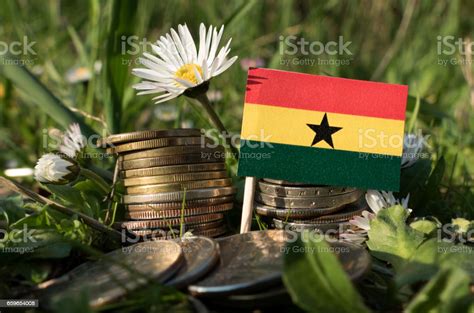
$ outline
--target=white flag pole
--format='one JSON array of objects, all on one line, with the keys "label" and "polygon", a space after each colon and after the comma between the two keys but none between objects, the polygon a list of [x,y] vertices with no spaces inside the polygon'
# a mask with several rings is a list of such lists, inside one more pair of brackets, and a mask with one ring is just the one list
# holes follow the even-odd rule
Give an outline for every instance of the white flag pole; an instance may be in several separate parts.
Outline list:
[{"label": "white flag pole", "polygon": [[256,183],[256,177],[246,177],[245,181],[244,194],[242,211],[241,224],[240,233],[244,233],[249,232],[251,228],[253,209],[254,203],[254,199]]}]

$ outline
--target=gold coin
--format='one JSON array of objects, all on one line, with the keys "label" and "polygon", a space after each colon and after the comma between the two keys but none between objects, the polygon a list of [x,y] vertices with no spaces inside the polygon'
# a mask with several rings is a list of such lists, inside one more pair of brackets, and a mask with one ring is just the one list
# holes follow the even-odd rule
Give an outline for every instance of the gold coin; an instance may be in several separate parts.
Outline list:
[{"label": "gold coin", "polygon": [[213,238],[221,236],[227,233],[227,227],[224,225],[213,229],[204,230],[200,231],[200,230],[193,232],[193,235],[200,236],[210,237]]},{"label": "gold coin", "polygon": [[[133,212],[140,212],[154,210],[152,211],[170,210],[174,210],[181,209],[183,204],[182,201],[174,201],[176,202],[157,203],[135,204],[131,204],[127,205],[127,209],[130,213]],[[199,199],[190,200],[186,197],[185,209],[198,208],[206,207],[215,205],[228,203],[233,201],[233,196],[222,196],[218,197]]]},{"label": "gold coin", "polygon": [[153,149],[135,152],[127,153],[123,155],[123,160],[132,160],[136,159],[157,157],[164,156],[173,155],[188,154],[199,153],[208,155],[212,155],[221,156],[226,150],[220,145],[214,148],[203,147],[202,145],[185,145],[183,146],[172,146]]},{"label": "gold coin", "polygon": [[[183,225],[182,229],[183,233],[190,231],[191,232],[207,230],[219,227],[224,225],[224,219],[219,219],[217,220],[203,223],[195,224],[189,226]],[[169,227],[165,228],[158,228],[142,230],[137,230],[143,233],[144,234],[147,232],[151,233],[162,230],[167,231],[165,232],[170,231]],[[179,232],[175,232],[177,229],[177,231],[181,231],[181,229],[180,225],[178,225],[170,228],[177,235],[179,235]]]},{"label": "gold coin", "polygon": [[201,154],[186,154],[182,155],[166,156],[160,157],[139,159],[124,161],[119,164],[122,170],[141,169],[145,168],[166,166],[173,165],[198,164],[196,163],[222,163],[226,160],[223,158],[216,158],[212,156],[208,156]]},{"label": "gold coin", "polygon": [[106,145],[110,145],[129,142],[160,138],[167,137],[185,137],[200,136],[202,132],[198,129],[173,129],[169,130],[152,130],[132,132],[128,133],[114,134],[107,137],[102,138],[98,139],[97,144],[98,148]]},{"label": "gold coin", "polygon": [[224,179],[219,179],[203,180],[184,182],[173,183],[165,184],[147,185],[127,188],[127,194],[150,194],[164,192],[178,191],[198,189],[204,188],[219,187],[224,187],[232,185],[232,181],[229,177]]},{"label": "gold coin", "polygon": [[180,201],[184,199],[189,200],[210,198],[215,197],[226,196],[235,194],[236,190],[234,187],[216,187],[218,188],[213,188],[197,189],[186,191],[167,192],[154,194],[144,195],[127,195],[123,196],[123,202],[126,204],[139,203],[154,203],[171,202],[175,202]]},{"label": "gold coin", "polygon": [[155,219],[162,218],[175,218],[183,216],[190,216],[206,214],[217,213],[228,211],[232,209],[234,203],[226,203],[212,206],[203,207],[195,208],[187,208],[182,210],[178,209],[174,210],[158,210],[136,211],[130,211],[126,213],[126,218],[137,220]]},{"label": "gold coin", "polygon": [[224,163],[198,163],[196,164],[190,164],[167,166],[153,167],[122,171],[122,176],[125,178],[164,175],[180,173],[198,172],[209,171],[214,171],[225,170],[226,168]]},{"label": "gold coin", "polygon": [[133,229],[138,230],[143,229],[158,228],[178,226],[183,225],[190,225],[209,222],[223,219],[223,214],[219,213],[214,214],[200,215],[186,217],[182,218],[166,219],[146,220],[140,221],[130,221],[118,223],[115,223],[115,226],[131,230]]},{"label": "gold coin", "polygon": [[216,179],[227,178],[227,172],[223,171],[212,171],[208,172],[184,173],[172,174],[168,175],[150,176],[144,177],[126,178],[123,180],[126,187],[131,186],[157,184],[173,183],[190,181],[205,180]]},{"label": "gold coin", "polygon": [[107,152],[112,154],[119,153],[157,148],[170,146],[191,145],[201,145],[204,147],[205,144],[211,144],[212,142],[210,138],[204,137],[171,137],[155,139],[126,143],[112,147],[107,149]]}]

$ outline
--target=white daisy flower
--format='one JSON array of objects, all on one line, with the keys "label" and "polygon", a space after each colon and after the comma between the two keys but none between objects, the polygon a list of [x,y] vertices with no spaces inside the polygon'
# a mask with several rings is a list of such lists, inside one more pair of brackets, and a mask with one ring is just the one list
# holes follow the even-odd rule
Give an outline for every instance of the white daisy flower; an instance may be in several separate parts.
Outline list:
[{"label": "white daisy flower", "polygon": [[356,216],[352,218],[349,222],[351,224],[359,228],[360,229],[367,231],[370,230],[370,220],[372,220],[375,216],[376,215],[367,211],[363,211],[361,215],[362,216]]},{"label": "white daisy flower", "polygon": [[218,31],[216,27],[210,26],[206,32],[206,27],[201,22],[199,33],[199,46],[198,49],[187,26],[178,24],[178,32],[173,29],[151,46],[156,56],[149,53],[144,53],[140,61],[146,68],[133,69],[131,73],[145,80],[137,84],[132,87],[139,91],[138,95],[159,93],[158,97],[152,98],[158,103],[164,102],[177,97],[186,92],[198,86],[203,85],[203,92],[207,91],[207,83],[211,78],[219,75],[228,69],[236,60],[237,56],[227,59],[230,49],[231,39],[217,52],[223,34],[224,26]]},{"label": "white daisy flower", "polygon": [[402,168],[406,168],[414,165],[419,158],[419,154],[422,150],[425,143],[423,137],[415,134],[406,134],[404,138],[404,142],[402,158],[401,165]]},{"label": "white daisy flower", "polygon": [[359,230],[348,229],[343,233],[340,234],[339,237],[340,240],[348,242],[355,244],[362,245],[367,239],[367,231]]},{"label": "white daisy flower", "polygon": [[73,160],[65,158],[57,154],[49,153],[42,156],[38,161],[35,167],[34,172],[35,179],[39,182],[44,183],[64,184],[74,179],[78,176],[80,170],[77,164]]},{"label": "white daisy flower", "polygon": [[382,191],[381,192],[374,190],[368,190],[365,196],[367,203],[372,211],[377,215],[380,210],[396,205],[400,205],[410,212],[412,210],[408,208],[409,196],[410,196],[408,193],[407,197],[400,200],[395,198],[392,192],[388,192]]},{"label": "white daisy flower", "polygon": [[85,137],[82,133],[79,124],[74,123],[69,126],[69,128],[66,132],[63,137],[62,144],[59,148],[59,151],[71,158],[75,158],[78,153],[86,146],[87,142]]},{"label": "white daisy flower", "polygon": [[406,198],[399,200],[395,198],[392,192],[379,191],[373,190],[368,190],[365,196],[368,205],[372,212],[364,210],[360,216],[356,216],[349,220],[349,224],[353,225],[353,229],[349,229],[339,235],[341,240],[358,244],[362,244],[367,240],[368,232],[370,229],[370,223],[380,211],[395,205],[400,205],[411,213],[412,210],[408,208],[409,194]]},{"label": "white daisy flower", "polygon": [[97,74],[101,71],[102,65],[101,61],[96,61],[94,64],[94,73],[89,69],[89,67],[82,66],[73,68],[69,70],[66,74],[66,80],[71,84],[82,83],[91,80],[94,74]]}]

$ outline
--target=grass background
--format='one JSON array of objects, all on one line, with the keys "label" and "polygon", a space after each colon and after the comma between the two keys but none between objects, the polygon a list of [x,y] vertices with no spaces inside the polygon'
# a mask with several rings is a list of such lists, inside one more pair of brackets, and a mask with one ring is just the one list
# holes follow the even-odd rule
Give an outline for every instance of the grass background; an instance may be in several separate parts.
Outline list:
[{"label": "grass background", "polygon": [[[443,212],[446,205],[458,215],[473,217],[472,177],[474,170],[473,139],[474,86],[472,64],[463,65],[450,63],[463,61],[466,57],[459,48],[450,55],[438,53],[439,36],[452,36],[466,41],[471,39],[474,23],[469,13],[473,8],[472,2],[456,0],[447,2],[415,1],[389,1],[385,2],[363,1],[234,1],[224,4],[218,0],[198,1],[47,1],[43,2],[7,0],[0,4],[0,37],[5,44],[26,39],[36,42],[33,47],[36,54],[24,54],[17,56],[26,64],[26,68],[56,97],[55,101],[68,108],[99,119],[83,118],[85,124],[98,133],[185,126],[209,128],[210,124],[198,107],[184,98],[179,98],[162,105],[153,104],[150,97],[137,97],[129,86],[138,80],[129,74],[143,48],[133,54],[122,54],[122,36],[134,36],[152,42],[180,23],[186,23],[196,39],[199,23],[225,25],[224,39],[233,38],[231,55],[238,55],[240,61],[260,59],[265,67],[342,77],[408,84],[411,96],[407,116],[407,129],[423,131],[428,137],[430,163],[415,171],[414,175],[432,171],[438,163],[439,168],[432,192],[420,197],[416,205],[427,207],[434,213]],[[69,122],[41,92],[41,88],[11,66],[5,66],[4,58],[0,80],[0,169],[23,166],[32,167],[44,150],[43,130],[65,127]],[[237,62],[225,73],[212,81],[210,92],[221,92],[222,98],[213,105],[227,127],[233,133],[240,133],[242,109],[247,70]],[[294,36],[310,41],[338,41],[340,36],[350,42],[349,49],[353,55],[307,55],[282,53],[285,47],[279,36]],[[102,62],[102,69],[86,83],[71,84],[66,80],[67,72],[78,68],[93,69],[96,61]],[[314,65],[292,64],[294,59],[307,62],[315,61]],[[94,160],[100,166],[111,167],[110,163]],[[414,104],[415,97],[420,97],[419,111]],[[426,180],[414,179],[411,183],[426,184]],[[415,190],[404,188],[404,193]],[[409,182],[402,187],[411,186]]]},{"label": "grass background", "polygon": [[[445,222],[454,217],[474,218],[473,174],[474,170],[474,118],[474,75],[470,53],[463,55],[461,48],[450,54],[439,54],[438,49],[439,39],[448,36],[468,42],[472,39],[474,24],[471,14],[474,8],[474,2],[457,0],[449,1],[301,1],[281,0],[224,2],[215,0],[199,1],[124,1],[59,1],[5,0],[0,3],[0,53],[7,44],[26,39],[33,44],[34,53],[11,56],[0,54],[0,173],[9,168],[33,167],[37,159],[45,152],[44,136],[54,128],[63,129],[73,121],[80,121],[83,132],[102,134],[160,128],[186,127],[211,128],[208,119],[196,104],[184,98],[179,98],[160,105],[153,104],[150,96],[137,97],[130,86],[138,80],[130,75],[130,70],[137,66],[136,59],[142,51],[133,55],[122,53],[123,36],[138,36],[152,42],[180,23],[186,23],[196,39],[199,23],[225,25],[224,40],[233,37],[231,56],[238,55],[240,60],[223,74],[212,80],[210,92],[223,95],[212,104],[230,132],[238,134],[240,130],[247,69],[239,62],[257,61],[269,68],[410,85],[406,132],[421,130],[428,138],[427,156],[402,173],[401,196],[411,193],[410,204],[415,216],[432,215]],[[282,52],[281,36],[291,36],[324,43],[338,41],[340,36],[350,43],[351,55],[290,55]],[[55,273],[49,264],[48,271],[29,272],[30,265],[26,262],[14,267],[36,283]],[[70,83],[66,77],[79,69],[92,71],[94,75],[86,83]],[[114,163],[108,159],[90,159],[89,165],[111,169]],[[73,256],[60,261],[64,270],[80,261]],[[80,225],[61,225],[65,230],[78,228],[70,233],[85,232]],[[12,282],[18,284],[16,277],[0,286],[2,291],[9,290]],[[142,295],[146,302],[157,295],[150,287],[150,295]],[[324,64],[291,64],[294,59],[304,62],[319,62]],[[35,185],[33,178],[22,178],[22,184]],[[8,64],[12,59],[27,65],[23,67]],[[240,212],[237,208],[233,217],[235,224],[239,222]],[[85,302],[77,302],[78,311],[85,310]],[[102,66],[101,71],[93,72],[98,60]],[[236,186],[242,186],[242,179],[235,177]],[[232,163],[229,169],[235,173],[236,164]],[[157,293],[166,298],[166,293],[161,290]],[[69,253],[57,253],[61,258]],[[12,268],[2,268],[7,274]],[[70,189],[65,189],[64,194],[70,194]]]}]

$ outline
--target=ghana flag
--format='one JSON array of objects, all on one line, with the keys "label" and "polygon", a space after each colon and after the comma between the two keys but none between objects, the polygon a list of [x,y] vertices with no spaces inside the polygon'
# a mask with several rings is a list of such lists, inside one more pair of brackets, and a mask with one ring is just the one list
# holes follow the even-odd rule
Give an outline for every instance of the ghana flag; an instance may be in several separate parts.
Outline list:
[{"label": "ghana flag", "polygon": [[249,70],[242,124],[240,156],[238,171],[239,176],[280,179],[307,183],[398,191],[399,185],[406,102],[408,93],[408,86],[305,74],[260,68]]}]

